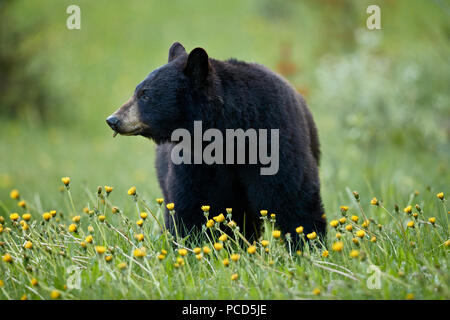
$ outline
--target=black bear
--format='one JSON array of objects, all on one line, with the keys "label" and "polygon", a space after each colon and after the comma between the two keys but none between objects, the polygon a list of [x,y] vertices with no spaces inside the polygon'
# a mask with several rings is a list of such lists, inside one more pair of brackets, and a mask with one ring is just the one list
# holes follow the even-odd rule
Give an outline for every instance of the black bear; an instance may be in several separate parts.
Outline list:
[{"label": "black bear", "polygon": [[[320,152],[317,130],[311,114],[303,98],[285,79],[259,64],[233,60],[221,61],[210,58],[204,49],[196,48],[188,54],[180,43],[174,43],[169,50],[168,63],[150,73],[136,88],[131,98],[113,114],[107,118],[108,125],[117,133],[124,135],[139,135],[152,139],[157,145],[156,169],[166,203],[174,202],[176,219],[181,222],[187,232],[194,230],[206,222],[201,206],[211,205],[210,215],[225,214],[226,208],[232,208],[232,218],[248,236],[257,235],[260,230],[260,209],[276,214],[276,225],[284,233],[296,234],[295,229],[302,225],[305,233],[316,232],[319,236],[325,234],[326,224],[321,198],[318,168]],[[222,150],[217,143],[214,152],[210,153],[215,161],[201,161],[202,152],[206,152],[208,141],[223,142],[218,134],[226,135],[234,129],[235,135]],[[173,133],[177,131],[194,135],[194,143],[184,143],[181,149]],[[269,157],[262,155],[271,149],[272,168],[263,167]],[[240,137],[244,145],[227,148]],[[166,211],[166,224],[172,228],[172,220]],[[197,137],[199,123],[206,136]],[[209,128],[215,134],[206,137]],[[268,139],[267,130],[275,133]],[[259,133],[259,140],[252,139]],[[259,154],[261,160],[255,162]],[[180,163],[180,158],[186,160]]]}]

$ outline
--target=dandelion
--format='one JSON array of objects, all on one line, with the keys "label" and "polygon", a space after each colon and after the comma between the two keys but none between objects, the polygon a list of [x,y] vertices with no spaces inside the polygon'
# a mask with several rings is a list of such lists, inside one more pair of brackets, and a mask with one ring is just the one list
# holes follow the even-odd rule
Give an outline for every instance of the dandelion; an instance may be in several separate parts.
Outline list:
[{"label": "dandelion", "polygon": [[344,217],[343,217],[339,219],[339,223],[342,225],[346,223],[347,219]]},{"label": "dandelion", "polygon": [[215,223],[213,219],[209,219],[206,224],[206,225],[208,228],[212,228],[213,227]]},{"label": "dandelion", "polygon": [[145,212],[141,212],[140,215],[140,216],[144,221],[148,216],[149,215]]},{"label": "dandelion", "polygon": [[92,233],[94,232],[94,228],[92,226],[88,226],[88,230],[91,234]]},{"label": "dandelion", "polygon": [[359,245],[359,239],[357,238],[353,238],[352,241],[355,245]]},{"label": "dandelion", "polygon": [[229,259],[227,258],[226,258],[222,260],[222,264],[226,267],[228,267],[230,263]]},{"label": "dandelion", "polygon": [[28,298],[26,294],[23,294],[20,300],[28,300]]},{"label": "dandelion", "polygon": [[416,220],[418,217],[418,213],[413,213],[413,216]]},{"label": "dandelion", "polygon": [[247,252],[250,254],[254,254],[256,251],[256,247],[254,246],[250,246],[247,248]]},{"label": "dandelion", "polygon": [[136,187],[134,186],[132,187],[127,191],[128,195],[133,196],[137,195],[136,194]]},{"label": "dandelion", "polygon": [[261,210],[260,212],[261,216],[264,216],[262,217],[267,216],[268,212],[267,210]]},{"label": "dandelion", "polygon": [[57,290],[53,290],[50,295],[51,299],[58,299],[60,296],[60,292]]},{"label": "dandelion", "polygon": [[68,228],[69,232],[76,232],[77,230],[77,225],[75,224],[70,224]]},{"label": "dandelion", "polygon": [[42,216],[45,221],[49,221],[52,217],[52,216],[49,212],[45,212]]},{"label": "dandelion", "polygon": [[64,177],[62,178],[61,179],[61,180],[66,187],[69,186],[70,182],[70,177]]},{"label": "dandelion", "polygon": [[144,235],[142,234],[136,234],[135,237],[136,240],[140,242],[144,240]]},{"label": "dandelion", "polygon": [[22,200],[18,202],[18,206],[24,208],[26,207],[26,202],[23,200]]},{"label": "dandelion", "polygon": [[181,266],[183,266],[185,263],[183,258],[182,257],[178,257],[177,259],[177,263]]},{"label": "dandelion", "polygon": [[230,257],[233,262],[237,262],[240,258],[240,255],[238,254],[232,254]]},{"label": "dandelion", "polygon": [[106,255],[105,258],[106,262],[111,262],[113,258],[113,256],[111,255]]},{"label": "dandelion", "polygon": [[312,293],[314,294],[312,295],[317,295],[315,296],[320,295],[321,292],[319,288],[315,288]]},{"label": "dandelion", "polygon": [[232,208],[226,208],[227,215],[228,214],[232,214]]},{"label": "dandelion", "polygon": [[102,246],[96,246],[95,249],[98,254],[104,254],[106,251],[106,247]]},{"label": "dandelion", "polygon": [[317,235],[316,232],[312,232],[312,233],[307,234],[307,238],[311,240],[315,239],[316,237],[317,239]]},{"label": "dandelion", "polygon": [[181,256],[185,256],[189,253],[188,252],[186,249],[182,248],[183,249],[179,249],[178,252]]},{"label": "dandelion", "polygon": [[27,241],[24,245],[25,248],[28,249],[32,249],[33,245],[31,241]]},{"label": "dandelion", "polygon": [[219,251],[223,248],[223,244],[221,243],[214,243],[214,246],[215,250]]},{"label": "dandelion", "polygon": [[409,292],[406,296],[406,299],[409,300],[414,300],[414,294],[410,293]]},{"label": "dandelion", "polygon": [[112,192],[114,188],[109,186],[104,186],[106,192],[109,196],[109,192],[110,194]]},{"label": "dandelion", "polygon": [[57,212],[56,210],[52,210],[48,213],[50,213],[52,217],[55,217]]},{"label": "dandelion", "polygon": [[138,248],[133,251],[133,253],[134,257],[139,258],[141,258],[145,256],[146,254],[145,248]]},{"label": "dandelion", "polygon": [[73,222],[78,223],[80,220],[81,218],[78,214],[76,217],[75,215],[72,219]]},{"label": "dandelion", "polygon": [[27,229],[28,231],[29,227],[27,223],[23,221],[20,222],[23,222],[22,227],[22,229],[26,231]]},{"label": "dandelion", "polygon": [[353,230],[353,226],[349,224],[349,225],[346,226],[345,229],[350,232]]},{"label": "dandelion", "polygon": [[87,248],[86,247],[86,242],[82,241],[80,244],[83,249]]},{"label": "dandelion", "polygon": [[100,222],[104,222],[106,218],[107,217],[103,215],[99,215],[98,218],[98,219]]},{"label": "dandelion", "polygon": [[228,240],[228,236],[226,234],[222,234],[219,238],[220,241],[224,242]]},{"label": "dandelion", "polygon": [[167,255],[167,251],[163,249],[162,248],[161,252],[163,255]]},{"label": "dandelion", "polygon": [[330,226],[331,226],[335,228],[337,228],[338,224],[339,226],[339,221],[337,220],[333,220],[330,222]]},{"label": "dandelion", "polygon": [[437,194],[437,197],[441,200],[443,201],[445,198],[444,199],[444,194],[445,193],[441,192]]},{"label": "dandelion", "polygon": [[200,254],[201,252],[201,248],[197,247],[193,249],[194,254]]},{"label": "dandelion", "polygon": [[352,221],[356,223],[358,222],[359,218],[359,217],[355,215],[354,214],[351,218]]},{"label": "dandelion", "polygon": [[304,229],[303,226],[300,226],[296,228],[296,233],[298,234],[302,234]]},{"label": "dandelion", "polygon": [[336,236],[337,239],[341,239],[342,235],[340,232],[337,232],[335,236]]},{"label": "dandelion", "polygon": [[138,220],[136,223],[139,227],[143,227],[142,226],[144,222],[142,219]]},{"label": "dandelion", "polygon": [[276,214],[272,213],[270,216],[273,221],[276,217]]},{"label": "dandelion", "polygon": [[369,220],[365,220],[362,224],[363,229],[364,228],[367,228],[369,226],[370,222]]},{"label": "dandelion", "polygon": [[327,258],[329,255],[329,251],[328,250],[324,250],[322,253],[322,257]]},{"label": "dandelion", "polygon": [[376,243],[377,239],[375,236],[372,236],[370,240],[370,241],[374,243],[375,241]]},{"label": "dandelion", "polygon": [[90,243],[94,242],[93,241],[93,236],[92,235],[88,235],[85,239],[85,242]]},{"label": "dandelion", "polygon": [[200,252],[199,254],[195,254],[197,255],[195,256],[197,260],[201,260],[203,256]]},{"label": "dandelion", "polygon": [[13,213],[11,214],[10,215],[10,219],[13,221],[17,221],[20,217],[18,213]]},{"label": "dandelion", "polygon": [[231,275],[231,279],[232,281],[236,281],[238,278],[238,274],[236,273]]},{"label": "dandelion", "polygon": [[406,213],[409,214],[411,214],[412,210],[412,206],[410,205],[406,207],[402,210]]},{"label": "dandelion", "polygon": [[163,254],[159,254],[158,256],[158,260],[163,261],[161,260],[165,259],[166,256]]},{"label": "dandelion", "polygon": [[378,206],[379,204],[379,200],[375,197],[372,198],[370,203],[372,204],[370,205]]},{"label": "dandelion", "polygon": [[119,212],[119,208],[117,206],[113,206],[111,209],[111,211],[113,214],[117,214]]},{"label": "dandelion", "polygon": [[225,216],[221,213],[217,216],[212,218],[215,220],[215,221],[220,223],[224,221],[225,221]]},{"label": "dandelion", "polygon": [[436,218],[434,217],[430,217],[428,220],[430,223],[434,225],[436,221]]},{"label": "dandelion", "polygon": [[332,244],[332,250],[338,252],[342,251],[343,247],[343,242],[341,241],[339,241]]},{"label": "dandelion", "polygon": [[356,232],[356,236],[360,238],[363,238],[365,235],[366,234],[364,230],[359,230]]},{"label": "dandelion", "polygon": [[2,280],[0,280],[0,288],[3,287],[4,287],[4,281]]},{"label": "dandelion", "polygon": [[340,210],[342,214],[344,214],[348,211],[349,207],[347,206],[340,206]]},{"label": "dandelion", "polygon": [[157,198],[156,201],[160,206],[164,201],[164,199],[162,198]]},{"label": "dandelion", "polygon": [[414,221],[410,221],[407,223],[407,227],[412,228],[416,227],[415,226]]},{"label": "dandelion", "polygon": [[231,228],[233,228],[237,226],[237,225],[235,221],[231,220],[227,225]]},{"label": "dandelion", "polygon": [[118,266],[118,267],[120,270],[124,270],[127,266],[128,265],[124,262],[121,262]]},{"label": "dandelion", "polygon": [[32,286],[37,286],[38,284],[38,280],[36,278],[32,278],[30,282]]},{"label": "dandelion", "polygon": [[208,254],[212,251],[211,250],[208,246],[205,246],[201,249],[203,249],[203,253]]},{"label": "dandelion", "polygon": [[281,231],[279,230],[275,230],[272,232],[272,236],[276,239],[280,238],[281,234]]},{"label": "dandelion", "polygon": [[351,258],[357,258],[359,255],[359,251],[354,249],[354,250],[351,251],[349,255],[350,255]]},{"label": "dandelion", "polygon": [[15,200],[18,200],[20,198],[20,194],[18,190],[17,189],[13,189],[12,191],[11,189],[10,196],[11,198]]},{"label": "dandelion", "polygon": [[202,205],[201,208],[202,211],[205,212],[209,212],[210,208],[210,206],[206,205]]},{"label": "dandelion", "polygon": [[300,256],[302,255],[302,251],[301,250],[297,250],[296,253],[299,257]]},{"label": "dandelion", "polygon": [[269,245],[269,241],[267,240],[262,240],[261,243],[263,247],[267,247]]},{"label": "dandelion", "polygon": [[2,259],[3,261],[8,263],[12,263],[13,259],[11,255],[8,253],[4,255],[3,254]]},{"label": "dandelion", "polygon": [[175,210],[174,209],[174,203],[168,203],[166,206],[169,211]]},{"label": "dandelion", "polygon": [[446,240],[444,244],[447,248],[448,247],[450,246],[450,239],[448,240]]}]

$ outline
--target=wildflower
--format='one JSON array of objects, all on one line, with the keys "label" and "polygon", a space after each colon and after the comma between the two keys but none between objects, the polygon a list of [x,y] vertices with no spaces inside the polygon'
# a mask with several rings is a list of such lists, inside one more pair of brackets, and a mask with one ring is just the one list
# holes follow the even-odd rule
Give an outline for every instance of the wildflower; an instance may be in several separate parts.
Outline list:
[{"label": "wildflower", "polygon": [[175,210],[174,209],[174,203],[168,203],[166,206],[169,211]]},{"label": "wildflower", "polygon": [[88,226],[88,230],[91,234],[92,233],[94,232],[94,228],[92,226]]},{"label": "wildflower", "polygon": [[335,228],[339,225],[339,221],[337,220],[333,220],[330,222],[330,226],[334,227]]},{"label": "wildflower", "polygon": [[332,244],[332,250],[335,251],[339,252],[342,251],[343,247],[343,242],[341,241],[339,241]]},{"label": "wildflower", "polygon": [[223,242],[227,241],[228,237],[226,234],[222,234],[219,238],[219,240]]},{"label": "wildflower", "polygon": [[302,255],[302,251],[301,250],[297,250],[296,253],[299,257],[300,256]]},{"label": "wildflower", "polygon": [[141,258],[145,256],[146,254],[145,248],[138,248],[133,251],[133,253],[134,257],[139,258]]},{"label": "wildflower", "polygon": [[69,186],[70,182],[70,178],[68,177],[65,177],[61,178],[61,180],[66,187]]},{"label": "wildflower", "polygon": [[349,224],[344,228],[348,231],[351,232],[353,230],[353,226]]},{"label": "wildflower", "polygon": [[2,259],[3,261],[9,263],[11,263],[13,261],[12,256],[8,253],[6,254],[2,257]]},{"label": "wildflower", "polygon": [[161,251],[162,254],[167,255],[167,251],[163,249]]},{"label": "wildflower", "polygon": [[450,239],[448,240],[446,240],[444,244],[447,248],[448,247],[450,246]]},{"label": "wildflower", "polygon": [[212,251],[211,250],[208,246],[204,246],[203,248],[203,252],[206,254],[208,254]]},{"label": "wildflower", "polygon": [[4,281],[2,280],[0,280],[0,288],[4,286]]},{"label": "wildflower", "polygon": [[335,236],[336,236],[337,239],[340,239],[342,236],[343,235],[339,232],[337,232]]},{"label": "wildflower", "polygon": [[58,299],[60,296],[60,292],[56,290],[52,290],[50,295],[51,299]]},{"label": "wildflower", "polygon": [[269,253],[269,248],[265,248],[265,253]]},{"label": "wildflower", "polygon": [[437,196],[440,200],[444,200],[444,194],[445,193],[441,192],[437,194]]},{"label": "wildflower", "polygon": [[70,224],[68,228],[69,232],[76,232],[77,230],[77,225],[75,224]]},{"label": "wildflower", "polygon": [[273,219],[274,220],[276,216],[277,215],[273,213],[270,215],[271,219]]},{"label": "wildflower", "polygon": [[232,214],[232,208],[226,208],[227,215],[228,214]]},{"label": "wildflower", "polygon": [[269,245],[269,241],[267,240],[262,240],[261,243],[263,247],[267,247]]},{"label": "wildflower", "polygon": [[126,268],[127,266],[128,265],[124,262],[121,262],[118,266],[119,269],[122,270]]},{"label": "wildflower", "polygon": [[226,258],[222,260],[222,264],[226,267],[228,267],[230,263],[229,259],[227,258]]},{"label": "wildflower", "polygon": [[370,222],[369,220],[365,220],[362,224],[363,229],[364,228],[367,228],[369,226]]},{"label": "wildflower", "polygon": [[157,198],[156,201],[160,206],[164,201],[164,199],[162,198]]},{"label": "wildflower", "polygon": [[312,295],[320,295],[321,292],[319,288],[315,288],[312,293],[314,294]]},{"label": "wildflower", "polygon": [[142,234],[136,234],[135,237],[136,240],[140,242],[144,240],[144,235]]},{"label": "wildflower", "polygon": [[254,246],[250,246],[247,248],[247,252],[250,254],[254,254],[256,251],[256,247]]},{"label": "wildflower", "polygon": [[30,229],[29,228],[28,224],[24,221],[20,221],[23,222],[22,227],[22,229],[26,231],[26,230]]},{"label": "wildflower", "polygon": [[225,221],[225,216],[221,213],[217,216],[212,218],[215,220],[215,221],[220,223],[221,222]]},{"label": "wildflower", "polygon": [[197,247],[193,249],[194,254],[200,254],[201,252],[201,248]]},{"label": "wildflower", "polygon": [[413,216],[416,220],[418,217],[418,213],[413,213]]},{"label": "wildflower", "polygon": [[117,214],[119,212],[119,208],[117,206],[113,206],[111,209],[111,210],[113,214]]},{"label": "wildflower", "polygon": [[33,245],[31,241],[27,241],[24,245],[25,248],[28,249],[32,249]]},{"label": "wildflower", "polygon": [[416,204],[415,206],[416,210],[420,213],[422,211],[420,205]]},{"label": "wildflower", "polygon": [[179,249],[178,252],[181,256],[186,256],[188,252],[186,249],[182,248],[183,249]]},{"label": "wildflower", "polygon": [[17,221],[20,217],[18,213],[13,213],[11,214],[10,215],[10,219],[13,221]]},{"label": "wildflower", "polygon": [[312,233],[307,234],[307,238],[311,240],[315,239],[317,236],[316,232],[312,232]]},{"label": "wildflower", "polygon": [[427,220],[434,225],[436,221],[436,218],[435,217],[431,217]]},{"label": "wildflower", "polygon": [[262,217],[267,216],[268,212],[267,210],[261,210],[260,212],[261,216],[264,216]]},{"label": "wildflower", "polygon": [[351,218],[352,221],[356,223],[358,222],[359,218],[359,217],[355,215],[354,214]]},{"label": "wildflower", "polygon": [[406,213],[409,214],[411,214],[412,210],[412,206],[410,205],[406,207],[402,210]]},{"label": "wildflower", "polygon": [[355,199],[359,201],[360,197],[358,192],[356,191],[351,192],[353,193]]},{"label": "wildflower", "polygon": [[93,241],[93,236],[92,235],[88,235],[85,239],[86,242],[88,243],[92,243]]},{"label": "wildflower", "polygon": [[414,221],[410,221],[407,223],[407,227],[412,228],[414,228],[415,224],[414,226]]},{"label": "wildflower", "polygon": [[91,216],[95,213],[94,212],[93,210],[89,210],[88,213],[89,216]]},{"label": "wildflower", "polygon": [[149,215],[145,212],[141,212],[140,215],[140,216],[144,221],[148,216]]},{"label": "wildflower", "polygon": [[183,258],[182,257],[178,257],[177,259],[177,263],[181,266],[183,266],[185,263]]},{"label": "wildflower", "polygon": [[221,243],[214,243],[214,248],[218,251],[219,251],[223,248],[223,244]]},{"label": "wildflower", "polygon": [[209,219],[206,224],[206,225],[208,228],[212,228],[213,227],[215,223],[213,219]]},{"label": "wildflower", "polygon": [[409,292],[406,296],[406,299],[409,300],[414,300],[414,294],[410,293]]},{"label": "wildflower", "polygon": [[365,235],[365,231],[363,230],[359,230],[356,232],[356,236],[360,238],[363,238]]},{"label": "wildflower", "polygon": [[136,194],[136,187],[134,186],[132,187],[127,191],[128,195],[133,196],[137,195]]},{"label": "wildflower", "polygon": [[353,249],[350,253],[350,257],[353,258],[357,258],[359,255],[359,251],[354,249],[354,251]]},{"label": "wildflower", "polygon": [[348,211],[349,207],[347,206],[340,206],[340,210],[342,214],[344,214]]},{"label": "wildflower", "polygon": [[205,212],[209,212],[210,208],[210,206],[206,205],[202,205],[201,208],[202,211]]},{"label": "wildflower", "polygon": [[160,261],[164,259],[165,259],[166,256],[163,254],[159,254],[158,256],[158,260],[160,260]]},{"label": "wildflower", "polygon": [[26,207],[26,202],[23,200],[22,200],[18,202],[18,206],[24,208]]},{"label": "wildflower", "polygon": [[329,255],[329,251],[328,250],[324,250],[322,253],[322,257],[327,258]]},{"label": "wildflower", "polygon": [[236,262],[240,259],[240,255],[238,254],[232,254],[230,257],[232,261]]},{"label": "wildflower", "polygon": [[203,256],[200,252],[199,254],[195,254],[197,255],[195,256],[197,260],[201,260]]},{"label": "wildflower", "polygon": [[342,225],[346,223],[346,221],[347,221],[345,217],[343,217],[339,219],[339,223]]},{"label": "wildflower", "polygon": [[86,242],[82,241],[80,244],[82,248],[86,248]]},{"label": "wildflower", "polygon": [[144,222],[142,219],[138,220],[136,223],[139,227],[143,227],[142,226]]},{"label": "wildflower", "polygon": [[359,242],[358,238],[353,238],[352,241],[355,245],[359,245]]},{"label": "wildflower", "polygon": [[114,188],[109,186],[106,186],[104,187],[107,194],[108,194],[112,192]]},{"label": "wildflower", "polygon": [[374,236],[372,236],[370,240],[372,242],[376,242],[377,240],[378,239]]},{"label": "wildflower", "polygon": [[45,212],[42,216],[45,221],[47,221],[51,219],[52,217],[52,216],[49,212]]},{"label": "wildflower", "polygon": [[32,278],[30,282],[32,286],[37,286],[38,284],[38,280],[36,278]]},{"label": "wildflower", "polygon": [[11,189],[10,196],[11,198],[15,200],[18,200],[20,198],[20,194],[18,190],[17,189],[13,189],[12,191]]},{"label": "wildflower", "polygon": [[238,274],[236,273],[231,275],[231,280],[234,281],[238,279]]},{"label": "wildflower", "polygon": [[28,298],[26,294],[23,294],[20,300],[28,300]]},{"label": "wildflower", "polygon": [[304,229],[303,226],[300,226],[296,228],[296,233],[301,234],[302,234]]},{"label": "wildflower", "polygon": [[272,236],[276,239],[280,238],[281,234],[281,231],[279,230],[275,230],[272,232]]},{"label": "wildflower", "polygon": [[80,220],[81,218],[78,214],[76,217],[75,215],[72,219],[73,222],[78,223]]},{"label": "wildflower", "polygon": [[227,225],[231,228],[238,226],[237,225],[235,221],[231,220]]},{"label": "wildflower", "polygon": [[107,217],[103,215],[99,215],[98,218],[98,219],[100,222],[104,222],[106,218]]},{"label": "wildflower", "polygon": [[111,262],[113,258],[113,256],[111,255],[106,255],[105,258],[106,262]]},{"label": "wildflower", "polygon": [[98,254],[102,254],[106,252],[106,247],[102,246],[96,246],[95,249]]},{"label": "wildflower", "polygon": [[379,200],[375,197],[372,198],[370,203],[372,204],[370,205],[378,206],[379,204]]}]

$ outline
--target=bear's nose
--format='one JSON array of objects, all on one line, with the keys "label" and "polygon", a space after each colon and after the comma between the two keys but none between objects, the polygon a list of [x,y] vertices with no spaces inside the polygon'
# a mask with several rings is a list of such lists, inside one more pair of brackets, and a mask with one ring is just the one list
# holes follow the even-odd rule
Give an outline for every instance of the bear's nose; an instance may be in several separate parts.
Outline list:
[{"label": "bear's nose", "polygon": [[110,116],[106,119],[107,124],[113,129],[115,130],[117,128],[119,121],[119,120],[116,116],[112,115]]}]

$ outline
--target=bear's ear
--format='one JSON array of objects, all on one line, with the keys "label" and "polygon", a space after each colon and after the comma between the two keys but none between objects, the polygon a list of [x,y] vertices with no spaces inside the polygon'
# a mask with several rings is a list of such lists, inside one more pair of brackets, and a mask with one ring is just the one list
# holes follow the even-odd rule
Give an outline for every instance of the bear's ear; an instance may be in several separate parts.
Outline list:
[{"label": "bear's ear", "polygon": [[169,53],[168,62],[170,62],[176,58],[184,54],[186,54],[185,48],[178,42],[174,42],[176,43],[173,43],[169,50]]},{"label": "bear's ear", "polygon": [[204,49],[200,48],[194,48],[190,53],[187,60],[186,65],[184,69],[184,73],[198,84],[202,84],[206,79],[210,71],[210,67],[208,55]]}]

